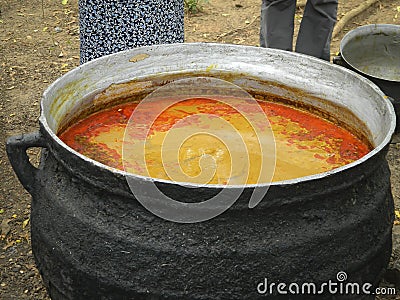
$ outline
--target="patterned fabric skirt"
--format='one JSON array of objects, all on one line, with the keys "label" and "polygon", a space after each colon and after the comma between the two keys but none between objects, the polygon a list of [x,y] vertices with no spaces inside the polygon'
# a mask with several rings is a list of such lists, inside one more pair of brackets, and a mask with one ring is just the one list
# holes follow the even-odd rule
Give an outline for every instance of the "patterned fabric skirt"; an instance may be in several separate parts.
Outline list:
[{"label": "patterned fabric skirt", "polygon": [[151,1],[143,0],[79,0],[80,34],[80,60],[81,64],[98,57],[135,47],[157,44],[184,42],[184,9],[182,0],[155,0]]}]

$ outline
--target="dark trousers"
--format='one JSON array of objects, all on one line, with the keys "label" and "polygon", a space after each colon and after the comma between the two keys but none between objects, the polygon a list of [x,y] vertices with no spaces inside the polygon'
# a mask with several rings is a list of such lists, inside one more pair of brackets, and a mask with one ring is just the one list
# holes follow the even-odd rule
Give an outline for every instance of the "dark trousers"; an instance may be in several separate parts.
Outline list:
[{"label": "dark trousers", "polygon": [[[330,61],[330,45],[333,28],[336,22],[337,12],[338,0],[308,0],[306,5],[297,40],[295,51]],[[280,49],[292,51],[294,24],[294,19],[296,7],[296,0],[262,0],[260,40],[260,46]]]}]

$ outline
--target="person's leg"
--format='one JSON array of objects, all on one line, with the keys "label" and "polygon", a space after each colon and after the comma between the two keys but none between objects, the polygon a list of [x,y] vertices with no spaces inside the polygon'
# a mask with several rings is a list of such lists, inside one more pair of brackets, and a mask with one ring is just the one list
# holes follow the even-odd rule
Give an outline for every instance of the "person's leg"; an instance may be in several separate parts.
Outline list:
[{"label": "person's leg", "polygon": [[303,17],[300,28],[296,45],[296,52],[307,54],[330,61],[330,45],[333,28],[336,22],[337,12],[338,0],[308,0],[305,8]]},{"label": "person's leg", "polygon": [[265,47],[274,48],[292,51],[294,24],[294,18],[296,6],[296,0],[263,0],[261,9],[260,30],[260,46]]}]

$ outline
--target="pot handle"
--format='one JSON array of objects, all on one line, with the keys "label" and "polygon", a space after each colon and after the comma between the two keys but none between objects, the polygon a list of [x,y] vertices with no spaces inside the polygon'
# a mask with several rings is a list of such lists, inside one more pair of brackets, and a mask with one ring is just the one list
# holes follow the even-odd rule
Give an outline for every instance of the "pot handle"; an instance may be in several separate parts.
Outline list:
[{"label": "pot handle", "polygon": [[339,55],[333,57],[332,60],[333,64],[334,64],[347,68],[349,67],[347,63],[344,60],[341,54],[339,52]]},{"label": "pot handle", "polygon": [[396,117],[396,125],[395,134],[399,134],[400,132],[400,100],[398,99],[396,99],[389,97],[388,98],[392,104],[394,108]]},{"label": "pot handle", "polygon": [[18,178],[24,187],[30,194],[34,193],[36,180],[36,176],[38,169],[31,164],[28,156],[26,152],[29,148],[35,147],[39,147],[46,148],[47,146],[43,137],[39,132],[33,132],[35,133],[24,134],[11,137],[7,139],[6,145],[6,149],[10,163],[14,170]]}]

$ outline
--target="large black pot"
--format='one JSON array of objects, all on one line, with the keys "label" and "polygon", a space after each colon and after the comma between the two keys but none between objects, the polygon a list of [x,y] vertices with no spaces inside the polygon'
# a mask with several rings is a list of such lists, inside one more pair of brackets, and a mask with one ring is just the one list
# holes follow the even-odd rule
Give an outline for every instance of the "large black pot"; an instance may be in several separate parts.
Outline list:
[{"label": "large black pot", "polygon": [[[393,218],[393,203],[390,184],[390,174],[385,157],[395,124],[393,108],[378,88],[354,73],[310,57],[278,50],[229,45],[201,44],[144,47],[101,58],[81,66],[54,82],[45,92],[41,102],[40,132],[11,138],[7,141],[7,151],[12,165],[24,187],[32,194],[31,230],[33,252],[39,269],[53,299],[280,299],[268,292],[264,293],[265,283],[314,283],[317,287],[327,282],[369,284],[377,286],[387,265],[391,252],[391,233]],[[147,211],[133,196],[123,172],[103,165],[76,152],[63,143],[55,134],[63,123],[83,107],[99,105],[91,95],[104,91],[112,99],[141,97],[156,87],[176,78],[191,77],[199,75],[222,78],[239,85],[257,97],[271,93],[298,103],[311,105],[345,122],[370,139],[376,148],[360,160],[330,172],[274,183],[258,206],[249,210],[248,201],[253,190],[268,185],[250,186],[198,186],[131,176],[138,190],[149,182],[155,182],[166,193],[183,202],[195,202],[207,199],[224,189],[244,191],[234,205],[224,213],[208,221],[198,223],[180,224],[164,220]],[[330,294],[325,286],[323,294],[281,295],[285,299],[370,299],[373,295],[358,295]],[[30,147],[43,147],[42,161],[38,170],[30,164],[25,151]]]}]

